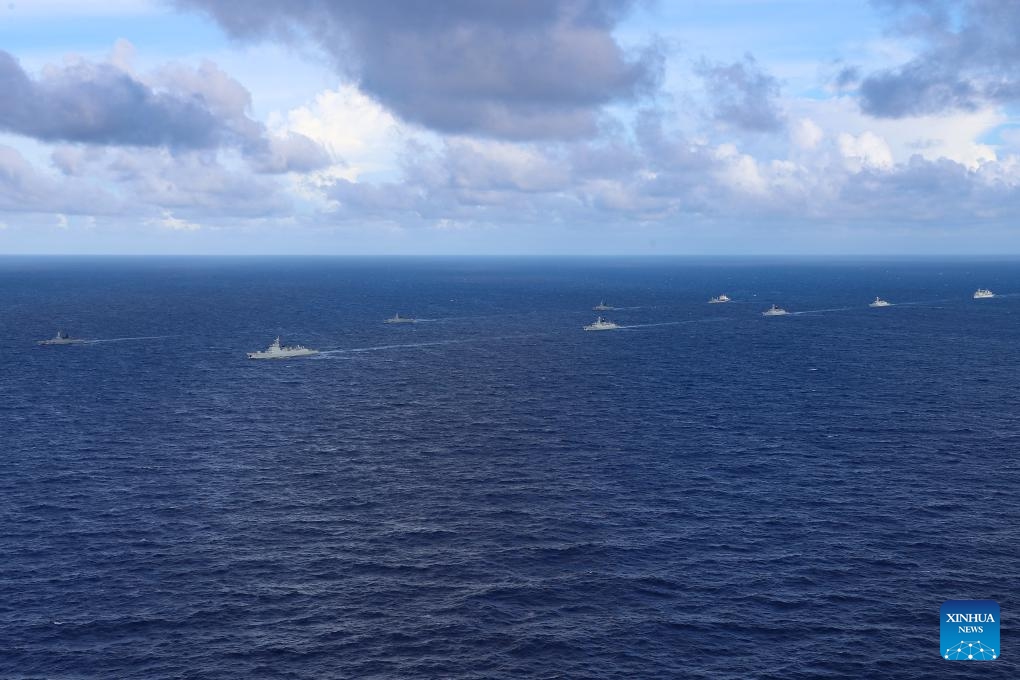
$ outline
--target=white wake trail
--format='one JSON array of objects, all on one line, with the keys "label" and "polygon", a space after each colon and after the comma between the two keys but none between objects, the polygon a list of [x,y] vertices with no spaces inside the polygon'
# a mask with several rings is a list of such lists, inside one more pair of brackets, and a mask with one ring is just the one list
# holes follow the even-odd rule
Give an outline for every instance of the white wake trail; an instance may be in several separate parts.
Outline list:
[{"label": "white wake trail", "polygon": [[534,337],[540,334],[528,334],[524,335],[500,336],[490,336],[473,338],[455,339],[414,343],[400,343],[352,348],[340,348],[321,350],[318,356],[353,354],[400,349],[406,349],[457,344],[480,343],[490,341],[509,339],[516,339]]},{"label": "white wake trail", "polygon": [[94,344],[120,342],[163,339],[175,337],[177,336],[167,335],[163,336],[141,336],[117,338],[85,340],[83,344]]}]

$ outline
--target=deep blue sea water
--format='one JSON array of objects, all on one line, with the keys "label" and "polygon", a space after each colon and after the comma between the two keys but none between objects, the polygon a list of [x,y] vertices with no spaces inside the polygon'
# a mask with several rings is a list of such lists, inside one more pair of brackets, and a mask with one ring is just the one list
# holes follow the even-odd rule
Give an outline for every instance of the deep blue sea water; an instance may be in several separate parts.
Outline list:
[{"label": "deep blue sea water", "polygon": [[[336,259],[6,259],[0,261],[0,673],[1,678],[1016,678],[1020,675],[1020,371],[1020,262],[1005,261]],[[939,606],[947,599],[994,599],[1003,608],[1001,658],[993,662],[945,662],[939,656]],[[281,362],[248,362],[244,352],[264,348],[275,335],[327,351],[317,357]],[[624,308],[606,315],[628,329],[610,333],[582,333],[600,299]],[[34,346],[59,328],[97,342],[67,347]],[[382,324],[395,311],[423,319],[412,327]],[[774,301],[797,314],[768,320],[759,314]],[[1007,295],[991,300],[970,299],[980,285]],[[726,292],[735,302],[708,306],[707,297]],[[901,305],[868,309],[876,294]]]}]

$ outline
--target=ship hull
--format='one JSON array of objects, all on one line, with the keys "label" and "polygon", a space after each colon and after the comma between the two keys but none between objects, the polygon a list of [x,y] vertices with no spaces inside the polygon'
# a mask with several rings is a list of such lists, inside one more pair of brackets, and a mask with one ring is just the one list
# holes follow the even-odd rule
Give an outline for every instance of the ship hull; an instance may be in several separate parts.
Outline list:
[{"label": "ship hull", "polygon": [[316,350],[305,350],[306,351],[272,353],[258,352],[251,352],[246,354],[248,359],[257,360],[288,359],[309,356],[313,356],[321,353]]}]

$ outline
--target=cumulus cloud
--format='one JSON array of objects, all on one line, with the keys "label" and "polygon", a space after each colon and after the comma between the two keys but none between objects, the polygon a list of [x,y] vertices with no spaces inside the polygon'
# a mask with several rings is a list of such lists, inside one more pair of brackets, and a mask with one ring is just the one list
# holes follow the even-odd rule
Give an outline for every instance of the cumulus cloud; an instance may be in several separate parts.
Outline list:
[{"label": "cumulus cloud", "polygon": [[871,131],[864,131],[859,137],[844,132],[838,136],[839,149],[848,166],[852,170],[858,170],[865,167],[878,168],[890,168],[893,164],[892,153],[886,141]]},{"label": "cumulus cloud", "polygon": [[0,145],[0,197],[20,196],[26,199],[36,198],[43,193],[43,189],[40,185],[40,181],[31,165],[27,161],[17,149],[4,145]]},{"label": "cumulus cloud", "polygon": [[15,148],[0,144],[0,211],[21,212],[71,213],[75,214],[117,212],[122,205],[102,187],[97,187],[76,178],[54,178],[36,168]]},{"label": "cumulus cloud", "polygon": [[784,124],[784,118],[778,104],[780,89],[778,80],[764,71],[752,56],[746,55],[742,61],[726,64],[713,64],[703,60],[696,65],[696,72],[704,81],[714,119],[739,129],[757,132],[768,132],[780,130]]},{"label": "cumulus cloud", "polygon": [[[897,67],[876,72],[874,59],[854,55],[867,68],[834,61],[819,71],[809,96],[784,95],[778,79],[752,57],[692,61],[697,89],[641,99],[659,75],[658,54],[628,55],[612,36],[629,3],[615,0],[556,0],[416,2],[178,0],[213,15],[235,37],[307,41],[322,48],[344,79],[332,89],[273,99],[281,108],[264,122],[255,118],[250,90],[212,61],[135,69],[130,43],[119,42],[106,63],[74,58],[31,74],[0,51],[0,130],[35,139],[17,150],[0,145],[0,217],[9,212],[42,213],[18,218],[18,231],[37,217],[77,232],[93,211],[110,222],[205,236],[226,227],[295,226],[309,236],[346,229],[447,239],[471,238],[470,231],[575,234],[587,229],[636,234],[645,227],[682,232],[721,224],[806,225],[822,233],[833,224],[909,221],[944,224],[979,219],[1015,220],[1020,211],[1020,141],[997,129],[1009,121],[1006,103],[1014,66],[987,67],[965,55],[951,59],[968,27],[1009,13],[977,0],[944,17],[932,9],[943,3],[895,3],[897,15],[917,19],[899,29],[921,39],[916,61],[901,49],[881,57]],[[788,65],[781,67],[789,89],[806,92]]]},{"label": "cumulus cloud", "polygon": [[791,126],[790,131],[791,141],[798,147],[802,149],[808,150],[816,148],[824,136],[824,132],[821,127],[810,118],[803,118],[798,120]]},{"label": "cumulus cloud", "polygon": [[940,220],[943,225],[963,220],[970,222],[988,206],[995,205],[1004,212],[1016,211],[1017,197],[1015,192],[990,180],[989,174],[972,170],[950,160],[928,161],[918,156],[895,168],[865,168],[860,172],[852,175],[841,185],[839,201],[847,216],[859,219],[895,219],[919,222]]},{"label": "cumulus cloud", "polygon": [[221,134],[221,125],[199,98],[170,92],[158,92],[110,64],[97,64],[81,61],[50,70],[39,80],[33,80],[10,53],[0,50],[0,129],[46,141],[65,141],[104,144],[122,144],[143,146],[208,147],[216,144]]},{"label": "cumulus cloud", "polygon": [[441,132],[474,134],[511,139],[576,138],[594,134],[600,107],[615,100],[631,99],[654,87],[661,70],[661,54],[651,47],[638,56],[627,56],[611,32],[632,4],[630,0],[498,0],[490,3],[459,0],[439,5],[408,0],[381,2],[374,0],[294,0],[284,3],[267,0],[177,0],[180,6],[199,9],[211,15],[232,35],[244,38],[264,37],[316,41],[343,74],[356,80],[362,90],[405,119]]},{"label": "cumulus cloud", "polygon": [[896,30],[903,35],[920,40],[924,46],[916,57],[896,67],[874,71],[860,82],[861,107],[872,116],[894,118],[954,111],[975,111],[989,104],[1015,103],[1020,98],[1020,2],[992,0],[884,0],[883,4],[892,8],[900,19]]},{"label": "cumulus cloud", "polygon": [[[801,100],[790,105],[797,118],[809,118],[824,127],[822,140],[837,139],[842,132],[858,137],[868,131],[882,138],[891,151],[893,162],[904,163],[915,153],[929,160],[937,160],[944,157],[972,168],[980,164],[997,158],[996,147],[988,142],[994,138],[996,129],[1009,120],[1005,113],[992,107],[972,112],[959,112],[904,118],[876,118],[862,112],[855,98],[846,96],[823,100]],[[814,148],[814,153],[824,153],[826,146],[823,142]]]},{"label": "cumulus cloud", "polygon": [[367,219],[408,227],[433,228],[438,224],[459,224],[464,230],[529,225],[662,224],[684,229],[713,220],[753,220],[765,228],[773,218],[787,224],[871,224],[896,220],[924,223],[943,219],[1004,218],[1020,209],[1020,159],[989,160],[974,167],[950,159],[915,156],[898,161],[886,139],[872,131],[824,134],[818,124],[806,119],[798,120],[803,143],[790,145],[790,157],[762,160],[732,143],[713,144],[668,127],[669,117],[654,111],[639,114],[635,127],[610,138],[574,144],[447,141],[438,148],[413,148],[399,180],[353,182],[342,178],[324,188],[337,207],[332,217],[339,222]]},{"label": "cumulus cloud", "polygon": [[455,186],[468,189],[479,188],[520,192],[549,192],[566,188],[569,184],[569,175],[563,164],[550,154],[550,150],[506,143],[453,140],[447,144],[447,161],[450,182]]},{"label": "cumulus cloud", "polygon": [[289,132],[283,135],[275,135],[261,140],[250,155],[253,168],[259,172],[277,174],[290,172],[305,173],[321,169],[332,163],[331,157],[323,147],[306,136],[295,132]]},{"label": "cumulus cloud", "polygon": [[353,180],[366,173],[389,172],[396,166],[398,148],[401,142],[412,135],[390,112],[352,85],[344,85],[337,88],[323,91],[316,95],[313,100],[282,114],[271,114],[268,124],[276,137],[296,135],[312,140],[319,146],[328,149],[334,163],[320,174],[332,176],[340,176]]},{"label": "cumulus cloud", "polygon": [[982,97],[976,84],[952,74],[941,72],[933,72],[928,64],[921,62],[914,62],[893,70],[888,70],[870,75],[860,84],[861,104],[864,111],[878,117],[900,117],[922,115],[954,110],[976,110]]},{"label": "cumulus cloud", "polygon": [[65,175],[79,177],[85,175],[89,166],[101,160],[107,151],[104,147],[75,145],[61,145],[53,149],[50,156],[53,166]]},{"label": "cumulus cloud", "polygon": [[293,201],[284,190],[277,178],[257,175],[230,158],[222,158],[215,154],[196,152],[174,154],[164,149],[117,150],[89,169],[97,178],[113,183],[139,209],[147,205],[172,210],[186,210],[206,216],[232,216],[240,218],[259,218],[271,215],[287,215],[293,210]]},{"label": "cumulus cloud", "polygon": [[[15,149],[0,145],[0,211],[63,213],[77,215],[97,214],[135,219],[167,211],[176,219],[186,213],[191,224],[214,218],[245,220],[286,217],[294,213],[296,197],[287,191],[290,185],[281,177],[254,173],[238,152],[216,153],[201,151],[175,152],[160,148],[102,149],[74,146],[59,146],[50,154],[54,173],[37,168]],[[186,225],[167,221],[159,226],[182,230]]]},{"label": "cumulus cloud", "polygon": [[845,91],[858,86],[861,79],[861,70],[859,66],[851,65],[842,65],[836,74],[831,77],[831,84],[834,89],[839,92]]},{"label": "cumulus cloud", "polygon": [[[77,58],[63,67],[48,67],[37,80],[31,77],[10,54],[0,49],[0,129],[42,141],[114,146],[163,147],[179,151],[233,147],[241,149],[261,172],[303,171],[330,164],[328,153],[306,137],[293,134],[279,139],[267,134],[265,126],[247,115],[251,105],[250,94],[243,86],[208,60],[196,68],[179,64],[163,67],[147,83],[126,70],[126,59],[119,59],[120,67],[111,62],[96,63]],[[71,154],[64,150],[53,159],[65,172],[73,173]],[[122,55],[127,48],[121,40],[114,55]]]},{"label": "cumulus cloud", "polygon": [[168,210],[163,210],[160,218],[147,221],[149,224],[172,231],[196,231],[202,229],[200,224],[176,217]]}]

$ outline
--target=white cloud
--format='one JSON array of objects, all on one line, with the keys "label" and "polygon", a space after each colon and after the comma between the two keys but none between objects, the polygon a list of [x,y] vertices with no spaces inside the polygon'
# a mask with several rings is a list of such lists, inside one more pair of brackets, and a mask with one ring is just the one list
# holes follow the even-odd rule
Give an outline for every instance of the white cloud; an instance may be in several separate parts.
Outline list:
[{"label": "white cloud", "polygon": [[905,163],[915,154],[933,162],[943,157],[973,169],[984,162],[995,160],[996,154],[994,147],[977,141],[1008,120],[1002,110],[993,108],[935,116],[923,116],[895,119],[878,119],[862,114],[856,98],[844,96],[825,100],[790,100],[786,104],[800,114],[819,124],[827,136],[837,136],[842,132],[857,137],[868,131],[884,140],[895,163]]},{"label": "white cloud", "polygon": [[[337,74],[317,61],[301,62],[301,46],[262,45],[235,49],[216,44],[215,63],[198,59],[212,56],[204,47],[153,60],[143,43],[137,63],[132,44],[121,39],[105,58],[137,78],[158,92],[173,87],[201,99],[209,109],[232,123],[228,130],[243,141],[214,149],[134,148],[82,143],[60,145],[13,136],[7,149],[0,147],[0,211],[12,225],[6,239],[26,233],[35,218],[52,233],[54,220],[70,239],[90,228],[100,235],[123,225],[144,225],[149,238],[158,230],[199,233],[180,242],[196,243],[231,231],[239,249],[247,247],[242,230],[263,228],[282,244],[358,229],[361,234],[406,233],[424,245],[430,233],[435,243],[468,243],[474,233],[545,234],[573,242],[574,231],[613,223],[623,244],[648,227],[682,234],[698,223],[740,222],[733,235],[778,229],[775,215],[830,236],[839,248],[840,228],[849,242],[876,220],[905,219],[925,222],[926,234],[984,218],[1008,222],[1020,214],[1020,131],[999,129],[1010,123],[1010,110],[991,108],[940,116],[880,120],[863,114],[852,84],[825,99],[808,67],[776,72],[774,54],[761,63],[784,80],[779,108],[789,117],[785,132],[751,138],[706,125],[689,83],[675,82],[673,96],[650,102],[617,101],[594,140],[517,143],[467,135],[441,135],[400,120],[353,84],[337,85]],[[837,64],[873,71],[909,58],[892,42],[861,45]],[[39,11],[76,10],[71,0],[38,0]],[[662,128],[657,135],[642,129],[644,117],[657,117]],[[667,57],[671,74],[695,52]],[[147,8],[150,2],[120,0],[119,7]],[[713,55],[712,59],[729,63],[734,55]],[[802,86],[791,87],[785,78],[794,76]],[[470,242],[484,251],[490,242]]]},{"label": "white cloud", "polygon": [[335,164],[322,174],[326,176],[354,181],[366,174],[395,173],[399,167],[398,158],[410,131],[385,109],[364,94],[354,85],[344,85],[336,89],[320,92],[311,103],[290,110],[284,115],[274,113],[269,116],[269,127],[278,135],[282,136],[289,132],[296,132],[322,145],[332,154]]},{"label": "white cloud", "polygon": [[526,144],[519,144],[489,140],[458,139],[447,142],[446,154],[450,162],[450,180],[456,187],[539,192],[569,188],[569,170],[563,164],[559,163],[549,148],[542,149]]},{"label": "white cloud", "polygon": [[790,127],[790,136],[793,143],[798,147],[805,150],[815,149],[824,136],[824,132],[820,126],[809,118],[803,118],[794,122]]},{"label": "white cloud", "polygon": [[763,194],[767,192],[767,185],[759,170],[757,161],[749,155],[740,153],[734,145],[724,144],[717,147],[715,151],[715,158],[723,162],[718,173],[720,181],[727,187],[740,193]]},{"label": "white cloud", "polygon": [[173,231],[196,231],[200,229],[202,225],[182,219],[174,217],[170,210],[163,210],[161,218],[149,220],[148,224]]},{"label": "white cloud", "polygon": [[462,231],[472,228],[469,223],[462,221],[445,218],[441,218],[433,223],[432,228],[439,231]]},{"label": "white cloud", "polygon": [[838,146],[848,169],[855,172],[865,168],[874,168],[885,169],[893,167],[893,157],[889,146],[884,139],[870,131],[866,131],[857,136],[842,132],[838,137]]}]

